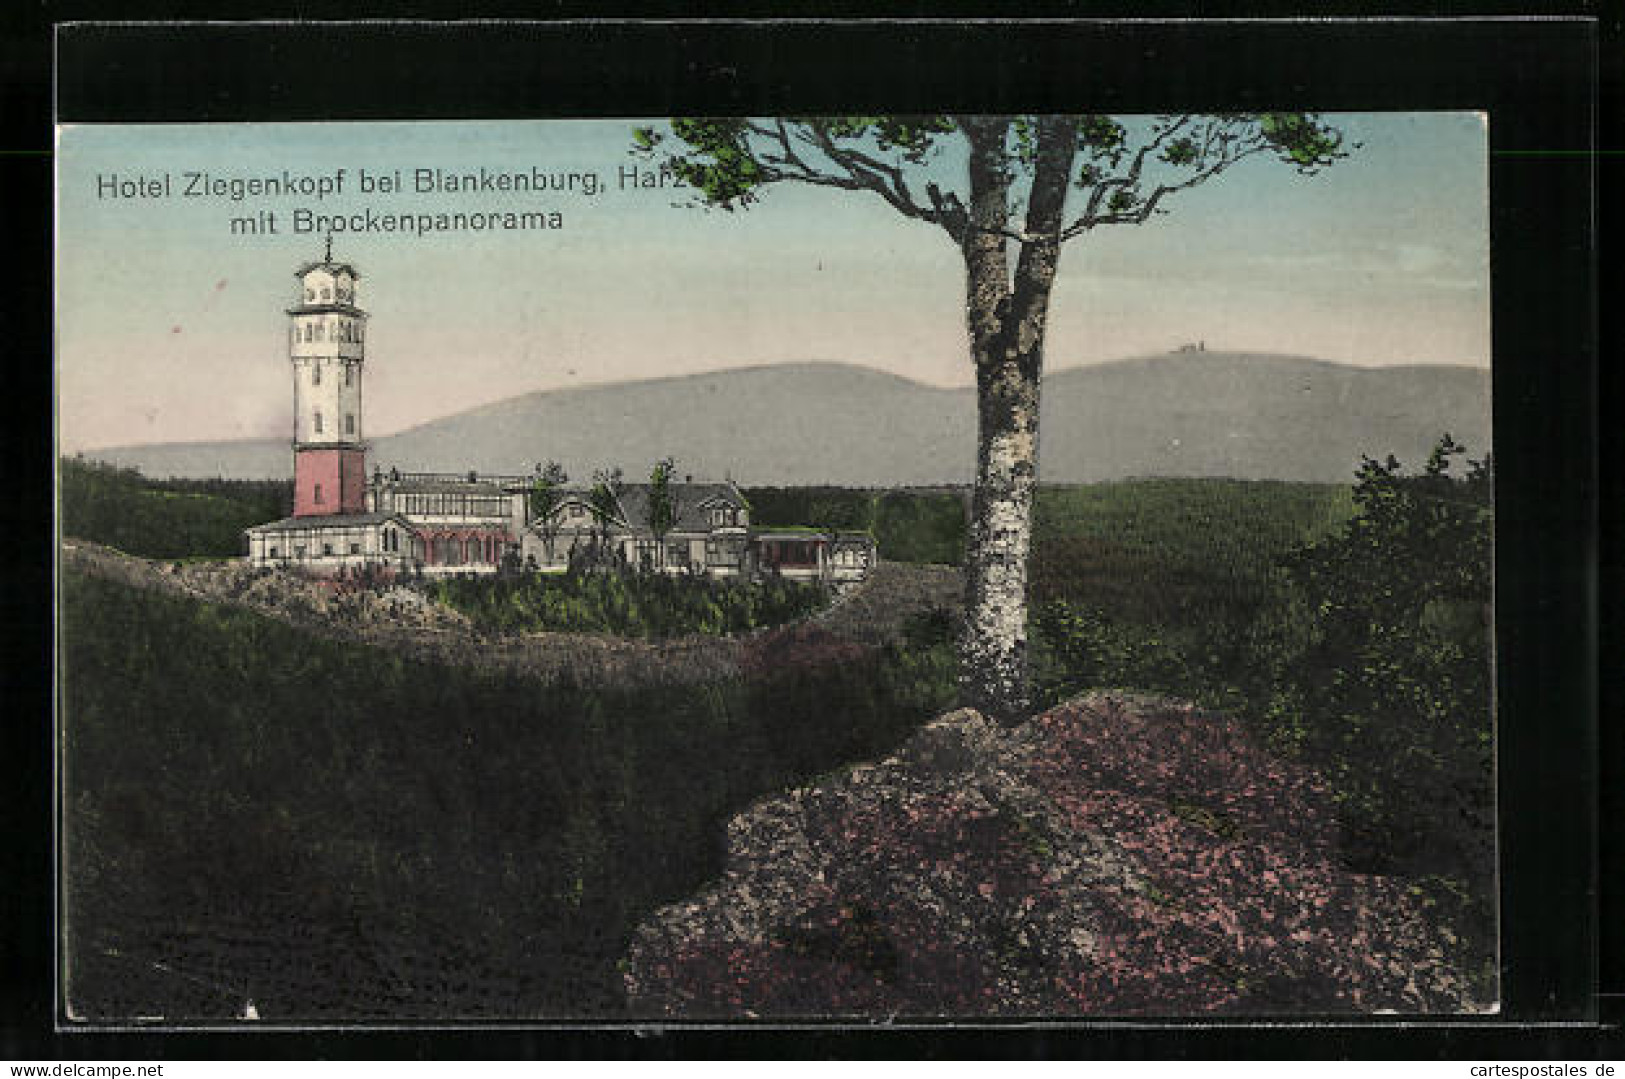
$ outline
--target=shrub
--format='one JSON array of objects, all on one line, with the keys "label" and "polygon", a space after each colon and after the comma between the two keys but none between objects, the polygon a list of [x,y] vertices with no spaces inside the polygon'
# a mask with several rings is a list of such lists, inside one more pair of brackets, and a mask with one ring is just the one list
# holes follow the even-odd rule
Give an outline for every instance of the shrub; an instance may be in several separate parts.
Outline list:
[{"label": "shrub", "polygon": [[720,581],[689,574],[572,571],[564,574],[439,579],[431,586],[435,597],[465,614],[480,628],[508,632],[558,631],[607,633],[623,636],[663,638],[692,634],[735,635],[792,621],[820,608],[829,598],[822,586],[771,578],[758,582]]},{"label": "shrub", "polygon": [[1447,436],[1435,448],[1421,474],[1406,476],[1396,459],[1363,461],[1354,494],[1359,511],[1344,531],[1286,559],[1287,572],[1309,615],[1308,642],[1281,665],[1279,686],[1268,711],[1278,738],[1301,749],[1331,779],[1341,805],[1348,857],[1374,871],[1446,874],[1484,885],[1473,891],[1487,895],[1492,835],[1491,467],[1488,461],[1473,463],[1462,479],[1450,475],[1451,461],[1464,451]]}]

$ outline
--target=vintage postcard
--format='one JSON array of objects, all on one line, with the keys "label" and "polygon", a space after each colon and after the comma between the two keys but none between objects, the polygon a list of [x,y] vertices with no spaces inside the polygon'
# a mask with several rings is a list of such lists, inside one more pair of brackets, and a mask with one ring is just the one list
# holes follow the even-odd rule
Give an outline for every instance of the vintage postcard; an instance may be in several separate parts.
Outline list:
[{"label": "vintage postcard", "polygon": [[1487,118],[1475,112],[649,118],[470,122],[63,125],[57,130],[56,369],[59,516],[61,1013],[67,1025],[931,1022],[1463,1014],[1497,1011]]}]

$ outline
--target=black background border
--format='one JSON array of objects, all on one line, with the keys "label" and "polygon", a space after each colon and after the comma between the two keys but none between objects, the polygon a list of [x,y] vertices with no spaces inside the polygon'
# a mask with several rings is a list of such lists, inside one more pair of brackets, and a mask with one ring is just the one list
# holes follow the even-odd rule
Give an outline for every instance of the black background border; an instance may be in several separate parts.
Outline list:
[{"label": "black background border", "polygon": [[[1618,451],[1612,423],[1598,430],[1598,403],[1620,400],[1617,364],[1598,367],[1593,172],[1597,117],[1599,34],[1618,42],[1614,20],[1493,20],[1259,22],[913,21],[684,22],[139,24],[8,27],[4,92],[10,103],[3,194],[14,274],[15,340],[39,343],[24,371],[41,396],[7,435],[17,471],[5,598],[6,779],[0,1057],[656,1056],[1557,1056],[1595,1053],[1609,1033],[1596,1026],[1599,987],[1620,991],[1620,939],[1599,936],[1598,903],[1617,915],[1619,895],[1595,890],[1620,880],[1618,835],[1604,831],[1607,873],[1596,874],[1599,768],[1612,820],[1619,806],[1620,729],[1593,727],[1599,684],[1597,621],[1618,591],[1619,474],[1598,472],[1598,438]],[[1060,1030],[671,1031],[654,1039],[612,1029],[188,1035],[52,1033],[50,627],[52,559],[49,380],[51,72],[62,122],[425,119],[861,111],[1083,111],[1483,109],[1491,114],[1491,160],[1503,913],[1504,1014],[1495,1021],[1397,1027],[1387,1022],[1296,1028],[1092,1025]],[[1617,107],[1618,62],[1600,71],[1605,108]],[[1619,683],[1603,681],[1605,715],[1618,715]],[[1605,619],[1604,643],[1619,641],[1614,619]],[[1605,331],[1617,331],[1617,314],[1604,307]]]}]

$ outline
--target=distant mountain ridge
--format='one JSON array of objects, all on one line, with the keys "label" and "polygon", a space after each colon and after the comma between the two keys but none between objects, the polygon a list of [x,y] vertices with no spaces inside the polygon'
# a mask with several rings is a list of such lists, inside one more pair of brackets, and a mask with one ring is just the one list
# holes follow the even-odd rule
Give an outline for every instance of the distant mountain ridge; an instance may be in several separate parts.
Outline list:
[{"label": "distant mountain ridge", "polygon": [[[576,479],[605,466],[622,466],[629,478],[645,475],[653,461],[673,454],[681,472],[757,485],[904,486],[969,482],[975,462],[975,402],[973,389],[932,387],[870,368],[827,362],[807,362],[536,392],[464,411],[372,440],[371,463],[415,471],[523,472],[539,461],[559,460]],[[1350,480],[1362,454],[1388,455],[1417,466],[1446,430],[1478,457],[1490,447],[1490,371],[1448,365],[1366,368],[1292,356],[1196,351],[1050,371],[1043,381],[1040,478],[1047,483],[1076,483],[1151,476],[1197,476],[1337,482]],[[85,457],[141,469],[148,476],[287,477],[292,457],[284,439],[152,444],[87,451]]]}]

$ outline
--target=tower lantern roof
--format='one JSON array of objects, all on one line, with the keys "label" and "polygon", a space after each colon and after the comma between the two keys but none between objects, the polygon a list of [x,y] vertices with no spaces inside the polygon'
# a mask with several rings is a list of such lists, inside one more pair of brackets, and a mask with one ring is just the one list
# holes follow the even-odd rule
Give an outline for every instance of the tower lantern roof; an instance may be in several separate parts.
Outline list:
[{"label": "tower lantern roof", "polygon": [[354,266],[346,262],[336,261],[329,258],[302,264],[295,273],[295,277],[303,278],[313,271],[323,270],[335,276],[342,274],[358,280],[361,276]]}]

